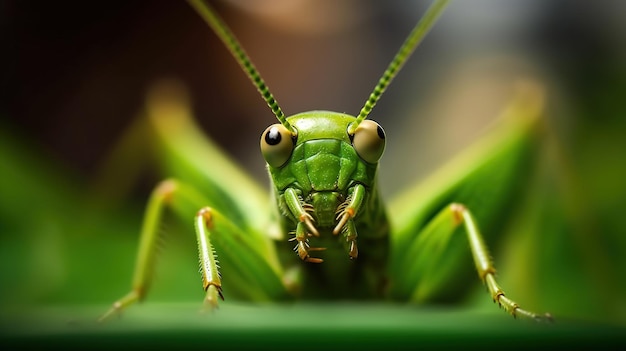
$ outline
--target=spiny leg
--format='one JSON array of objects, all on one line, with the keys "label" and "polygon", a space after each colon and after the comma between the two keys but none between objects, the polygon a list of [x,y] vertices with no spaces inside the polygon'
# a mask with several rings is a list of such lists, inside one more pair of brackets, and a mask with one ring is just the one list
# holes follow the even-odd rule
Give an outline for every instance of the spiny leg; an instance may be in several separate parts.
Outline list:
[{"label": "spiny leg", "polygon": [[276,296],[282,296],[286,292],[280,268],[273,266],[267,257],[268,253],[264,251],[265,247],[259,246],[257,241],[251,240],[251,232],[243,231],[222,213],[216,209],[209,207],[205,207],[198,211],[195,217],[195,226],[203,287],[205,291],[204,307],[209,310],[216,309],[220,297],[223,301],[221,274],[216,252],[213,242],[221,243],[221,255],[230,265],[231,273],[236,273],[229,276],[229,282],[232,289],[238,284],[248,297],[254,300],[269,300]]},{"label": "spiny leg", "polygon": [[442,277],[446,277],[449,272],[451,258],[446,258],[444,254],[449,252],[450,242],[459,225],[463,224],[478,275],[486,285],[493,300],[515,317],[519,316],[531,318],[535,320],[553,320],[549,314],[541,315],[521,308],[519,304],[507,297],[495,278],[496,270],[485,243],[478,229],[476,222],[468,209],[461,204],[455,203],[446,207],[435,216],[422,230],[406,248],[404,256],[392,266],[397,270],[400,269],[402,276],[395,276],[391,294],[398,296],[404,296],[409,293],[412,299],[419,301],[429,299],[439,294],[441,290],[440,284]]},{"label": "spiny leg", "polygon": [[[221,250],[223,260],[228,262],[232,272],[238,273],[229,279],[229,287],[252,300],[268,300],[275,296],[285,296],[286,289],[281,279],[282,273],[277,260],[258,237],[258,233],[243,230],[214,208],[205,207],[196,213],[194,220],[200,260],[203,285],[206,292],[204,305],[210,308],[215,307],[219,298],[223,298],[218,262],[213,245],[217,243]],[[184,218],[192,218],[194,209],[211,202],[193,188],[174,180],[168,180],[161,183],[153,192],[149,200],[142,228],[131,291],[116,302],[99,320],[103,321],[145,297],[154,270],[158,229],[165,208],[170,207]]]},{"label": "spiny leg", "polygon": [[514,317],[521,316],[538,320],[552,320],[552,316],[548,313],[540,315],[522,308],[517,303],[506,296],[504,292],[495,279],[496,270],[485,243],[473,217],[469,210],[461,204],[454,203],[449,206],[449,210],[452,214],[456,223],[459,224],[464,223],[475,265],[479,276],[486,285],[495,303],[496,302]]},{"label": "spiny leg", "polygon": [[266,247],[253,237],[255,232],[242,229],[216,208],[204,207],[195,215],[195,225],[203,286],[206,293],[204,301],[205,308],[211,309],[216,308],[219,298],[223,299],[221,274],[216,251],[220,254],[220,261],[229,272],[228,279],[228,286],[231,292],[238,292],[237,295],[255,301],[269,301],[286,296],[288,292],[283,280],[283,274],[282,269]]},{"label": "spiny leg", "polygon": [[136,259],[131,291],[121,298],[113,303],[112,307],[103,315],[98,319],[101,322],[118,313],[134,303],[143,299],[148,289],[155,263],[155,258],[157,250],[158,234],[158,226],[161,222],[164,208],[169,204],[176,189],[176,182],[171,180],[167,180],[160,183],[153,191],[148,202],[140,235],[140,242],[138,252]]},{"label": "spiny leg", "polygon": [[294,240],[297,242],[295,250],[300,258],[305,261],[315,263],[320,263],[324,261],[319,258],[310,257],[309,251],[320,251],[326,248],[313,247],[309,247],[308,242],[308,237],[312,235],[313,236],[319,237],[319,233],[313,222],[313,218],[309,212],[313,209],[303,202],[300,197],[294,189],[289,188],[285,190],[284,197],[289,210],[298,221],[296,228]]},{"label": "spiny leg", "polygon": [[210,232],[213,227],[213,218],[211,208],[205,207],[199,211],[195,218],[195,226],[197,237],[200,263],[200,267],[204,289],[206,293],[204,302],[206,307],[212,308],[216,308],[218,303],[218,297],[224,300],[222,292],[221,278],[218,266],[217,256],[213,247],[210,241]]},{"label": "spiny leg", "polygon": [[337,211],[337,218],[338,222],[333,230],[333,234],[337,236],[340,232],[344,233],[346,240],[349,244],[349,255],[352,260],[358,257],[357,237],[357,233],[353,218],[357,215],[357,214],[364,200],[366,194],[366,190],[364,186],[360,184],[354,185],[354,187],[352,192],[344,203],[340,205]]},{"label": "spiny leg", "polygon": [[296,226],[295,235],[290,241],[296,241],[297,243],[294,249],[298,255],[301,259],[307,262],[316,263],[322,263],[323,259],[313,257],[309,256],[311,251],[322,251],[326,248],[318,247],[311,247],[309,246],[307,237],[311,235],[307,231],[303,222],[299,222]]}]

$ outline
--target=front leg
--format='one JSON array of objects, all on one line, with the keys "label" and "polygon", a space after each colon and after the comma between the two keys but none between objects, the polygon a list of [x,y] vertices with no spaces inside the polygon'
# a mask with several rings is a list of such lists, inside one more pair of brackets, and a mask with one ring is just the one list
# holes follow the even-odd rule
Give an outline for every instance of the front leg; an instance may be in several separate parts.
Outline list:
[{"label": "front leg", "polygon": [[295,235],[294,239],[297,243],[294,249],[302,260],[313,263],[321,263],[324,261],[319,258],[311,257],[309,252],[314,251],[319,251],[324,250],[324,248],[314,247],[310,247],[308,243],[308,236],[314,236],[319,237],[319,232],[313,223],[314,219],[309,212],[313,209],[305,203],[293,188],[289,188],[285,190],[284,196],[285,202],[290,212],[297,220]]},{"label": "front leg", "polygon": [[333,230],[333,234],[337,235],[343,231],[346,240],[349,244],[348,254],[351,259],[356,259],[358,255],[357,240],[357,233],[354,220],[362,205],[366,195],[366,190],[364,186],[360,184],[355,185],[351,194],[349,195],[347,200],[338,207],[337,216],[338,223]]}]

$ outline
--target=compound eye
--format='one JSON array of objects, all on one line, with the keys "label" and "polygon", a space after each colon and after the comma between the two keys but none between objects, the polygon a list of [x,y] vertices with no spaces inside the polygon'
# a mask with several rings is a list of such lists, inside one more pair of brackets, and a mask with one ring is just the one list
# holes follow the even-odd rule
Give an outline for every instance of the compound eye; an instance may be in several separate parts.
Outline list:
[{"label": "compound eye", "polygon": [[377,163],[383,153],[385,146],[385,133],[381,126],[376,122],[369,120],[364,120],[357,128],[352,139],[353,146],[359,156],[365,161],[369,163]]},{"label": "compound eye", "polygon": [[294,142],[291,132],[281,124],[275,124],[268,127],[262,134],[260,142],[261,151],[267,164],[273,167],[279,167],[285,164],[290,157],[294,147]]}]

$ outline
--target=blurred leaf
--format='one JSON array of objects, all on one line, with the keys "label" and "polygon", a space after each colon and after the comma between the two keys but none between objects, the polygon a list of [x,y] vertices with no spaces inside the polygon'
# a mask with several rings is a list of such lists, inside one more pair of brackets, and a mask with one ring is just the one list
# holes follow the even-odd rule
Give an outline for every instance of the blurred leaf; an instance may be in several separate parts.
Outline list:
[{"label": "blurred leaf", "polygon": [[102,349],[138,347],[164,349],[174,348],[195,349],[217,348],[238,350],[242,349],[303,350],[338,349],[344,348],[364,350],[391,347],[398,350],[431,347],[450,349],[496,348],[521,349],[555,347],[589,347],[595,349],[618,345],[624,342],[623,329],[584,322],[563,320],[551,325],[531,323],[504,317],[496,309],[491,313],[455,309],[406,307],[398,305],[364,304],[284,304],[254,305],[225,303],[216,313],[205,315],[198,314],[198,304],[153,304],[149,306],[138,306],[124,314],[123,318],[99,326],[91,317],[107,306],[92,306],[85,308],[59,307],[20,311],[9,324],[3,320],[0,343],[14,347],[77,348]]}]

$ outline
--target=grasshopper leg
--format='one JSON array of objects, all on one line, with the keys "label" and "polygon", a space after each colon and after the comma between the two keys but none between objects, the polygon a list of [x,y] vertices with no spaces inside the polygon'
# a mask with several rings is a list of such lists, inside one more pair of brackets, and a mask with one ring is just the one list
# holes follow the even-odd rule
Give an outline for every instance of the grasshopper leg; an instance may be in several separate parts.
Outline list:
[{"label": "grasshopper leg", "polygon": [[342,232],[344,233],[348,247],[348,254],[351,259],[355,259],[358,257],[357,238],[357,231],[354,222],[354,218],[358,213],[364,201],[366,194],[366,190],[364,186],[360,184],[358,184],[353,187],[351,194],[343,204],[338,207],[337,216],[338,223],[333,230],[333,234],[337,235]]},{"label": "grasshopper leg", "polygon": [[551,314],[538,314],[524,309],[516,302],[508,297],[495,279],[496,270],[486,245],[472,214],[463,204],[454,203],[447,206],[436,215],[419,233],[408,246],[404,256],[395,267],[401,267],[401,276],[393,277],[392,295],[400,297],[409,295],[412,300],[423,301],[438,296],[441,292],[442,276],[448,279],[449,265],[451,258],[445,255],[451,246],[451,238],[458,233],[457,228],[462,224],[479,278],[484,282],[494,302],[498,303],[507,312],[514,317],[525,317],[540,321],[552,321]]},{"label": "grasshopper leg", "polygon": [[545,320],[551,321],[552,317],[549,313],[539,314],[521,308],[517,303],[506,296],[504,292],[495,279],[496,270],[485,243],[479,231],[474,218],[469,210],[462,204],[454,203],[449,206],[449,211],[452,215],[457,225],[464,224],[473,258],[479,276],[486,285],[492,297],[492,299],[514,317],[520,316],[529,318],[540,321]]},{"label": "grasshopper leg", "polygon": [[206,207],[200,210],[196,216],[195,223],[198,245],[200,261],[200,267],[204,289],[206,293],[204,304],[206,308],[211,309],[216,308],[218,303],[218,297],[224,300],[222,290],[220,273],[218,267],[218,263],[215,251],[210,241],[210,232],[213,226],[212,208]]},{"label": "grasshopper leg", "polygon": [[215,245],[222,254],[221,258],[228,263],[231,271],[238,273],[229,280],[229,286],[240,295],[253,300],[269,300],[274,296],[284,296],[286,292],[284,284],[281,280],[282,272],[281,267],[276,265],[272,252],[267,251],[263,241],[252,232],[241,228],[214,207],[201,207],[211,202],[194,189],[177,180],[165,180],[157,186],[150,197],[142,226],[131,291],[115,302],[112,306],[99,320],[103,321],[119,313],[132,304],[143,299],[148,291],[156,261],[159,227],[165,209],[170,208],[185,218],[192,218],[195,209],[201,208],[195,213],[194,220],[202,281],[205,292],[204,304],[205,308],[211,309],[216,307],[219,299],[223,299],[221,279]]},{"label": "grasshopper leg", "polygon": [[172,180],[167,180],[160,183],[153,191],[148,202],[140,236],[140,241],[132,283],[131,291],[121,298],[113,303],[112,307],[103,315],[98,319],[101,322],[120,312],[134,303],[143,299],[149,287],[152,272],[155,264],[156,248],[158,236],[158,225],[161,221],[164,208],[169,204],[177,187],[177,183]]},{"label": "grasshopper leg", "polygon": [[293,188],[288,188],[285,192],[285,200],[290,212],[297,218],[298,222],[296,226],[295,237],[297,244],[294,249],[303,261],[314,263],[323,263],[322,259],[309,256],[311,251],[321,251],[325,249],[320,247],[309,247],[307,239],[310,236],[320,237],[320,235],[314,224],[314,220],[311,214],[307,210],[312,209],[303,202],[301,198]]}]

